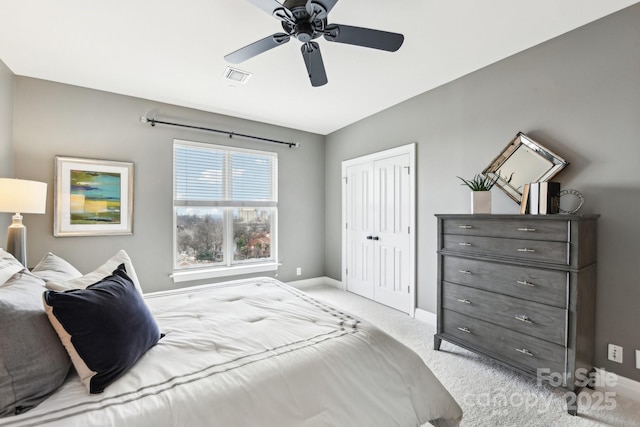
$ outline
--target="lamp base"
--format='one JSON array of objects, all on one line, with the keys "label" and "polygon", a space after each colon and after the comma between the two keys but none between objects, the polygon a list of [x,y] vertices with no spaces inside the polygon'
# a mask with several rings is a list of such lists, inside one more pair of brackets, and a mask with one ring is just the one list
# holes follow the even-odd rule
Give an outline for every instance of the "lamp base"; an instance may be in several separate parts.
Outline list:
[{"label": "lamp base", "polygon": [[11,225],[8,227],[7,236],[6,251],[14,256],[23,266],[27,267],[26,238],[27,231],[25,226],[22,223],[22,217],[19,213],[12,217],[13,221]]}]

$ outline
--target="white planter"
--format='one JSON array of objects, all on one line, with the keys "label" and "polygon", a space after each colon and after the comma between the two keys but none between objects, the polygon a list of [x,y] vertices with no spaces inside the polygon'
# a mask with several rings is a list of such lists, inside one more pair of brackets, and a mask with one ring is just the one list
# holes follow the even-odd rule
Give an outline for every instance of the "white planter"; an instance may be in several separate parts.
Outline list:
[{"label": "white planter", "polygon": [[471,191],[471,214],[484,214],[491,213],[491,191]]}]

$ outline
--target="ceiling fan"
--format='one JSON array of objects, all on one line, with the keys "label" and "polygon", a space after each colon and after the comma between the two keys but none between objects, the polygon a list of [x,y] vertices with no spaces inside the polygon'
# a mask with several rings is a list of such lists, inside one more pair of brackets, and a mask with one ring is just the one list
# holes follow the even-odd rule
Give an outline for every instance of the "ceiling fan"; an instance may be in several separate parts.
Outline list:
[{"label": "ceiling fan", "polygon": [[281,21],[284,32],[271,35],[233,52],[223,57],[230,63],[237,64],[278,46],[287,43],[292,36],[302,42],[301,50],[312,86],[316,87],[324,85],[328,82],[319,45],[315,40],[322,35],[328,41],[354,45],[393,52],[400,48],[405,37],[401,34],[359,27],[336,24],[328,24],[327,20],[329,11],[334,7],[338,0],[285,0],[283,4],[273,0],[250,0],[248,1]]}]

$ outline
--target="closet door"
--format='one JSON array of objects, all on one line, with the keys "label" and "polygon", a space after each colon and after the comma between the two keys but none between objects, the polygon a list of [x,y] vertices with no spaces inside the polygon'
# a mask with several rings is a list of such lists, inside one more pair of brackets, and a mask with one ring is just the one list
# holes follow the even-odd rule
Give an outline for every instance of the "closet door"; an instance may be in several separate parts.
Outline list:
[{"label": "closet door", "polygon": [[413,273],[411,269],[410,238],[410,203],[409,155],[405,154],[388,158],[374,162],[374,199],[373,222],[374,229],[373,286],[374,300],[407,313],[410,303],[410,287],[413,280]]},{"label": "closet door", "polygon": [[373,235],[373,166],[371,162],[349,166],[346,170],[346,209],[347,215],[345,228],[346,240],[346,269],[348,273],[347,290],[370,299],[374,299],[373,288]]},{"label": "closet door", "polygon": [[413,151],[404,146],[396,149],[343,162],[343,218],[344,222],[343,237],[343,283],[349,291],[413,315],[415,307],[415,249],[413,224],[414,218],[415,194],[413,172]]}]

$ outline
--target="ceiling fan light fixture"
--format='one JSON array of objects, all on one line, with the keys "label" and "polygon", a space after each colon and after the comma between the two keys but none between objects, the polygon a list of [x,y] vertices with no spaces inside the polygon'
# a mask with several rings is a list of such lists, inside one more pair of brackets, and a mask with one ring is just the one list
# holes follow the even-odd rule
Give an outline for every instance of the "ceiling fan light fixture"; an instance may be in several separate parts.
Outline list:
[{"label": "ceiling fan light fixture", "polygon": [[233,82],[242,84],[246,84],[252,75],[251,73],[231,67],[227,67],[224,74],[224,78]]}]

